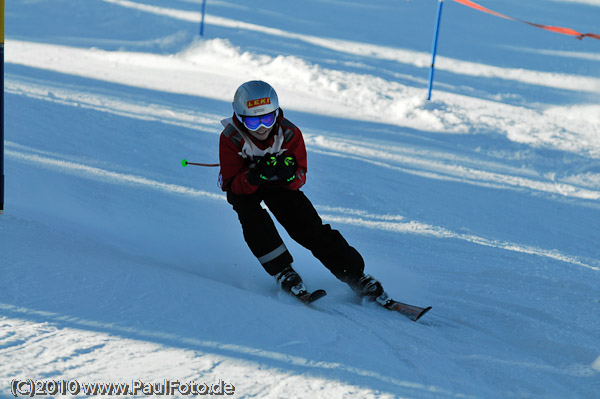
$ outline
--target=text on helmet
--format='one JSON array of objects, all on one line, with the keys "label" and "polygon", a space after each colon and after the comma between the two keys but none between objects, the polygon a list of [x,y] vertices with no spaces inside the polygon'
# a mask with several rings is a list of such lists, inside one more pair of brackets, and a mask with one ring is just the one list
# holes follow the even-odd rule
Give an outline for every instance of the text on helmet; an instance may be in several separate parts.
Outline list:
[{"label": "text on helmet", "polygon": [[247,108],[250,108],[248,109],[255,107],[268,104],[271,104],[271,101],[269,97],[265,97],[267,98],[263,98],[247,101]]}]

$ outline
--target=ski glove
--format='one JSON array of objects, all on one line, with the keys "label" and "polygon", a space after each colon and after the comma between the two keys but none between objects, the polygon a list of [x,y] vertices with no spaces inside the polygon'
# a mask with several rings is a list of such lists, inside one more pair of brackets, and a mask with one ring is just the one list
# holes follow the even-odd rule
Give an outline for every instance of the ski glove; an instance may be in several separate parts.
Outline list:
[{"label": "ski glove", "polygon": [[277,157],[276,174],[279,180],[284,184],[289,184],[296,179],[296,172],[298,167],[296,158],[294,154],[290,156],[286,156],[285,154],[282,154]]},{"label": "ski glove", "polygon": [[278,161],[277,157],[273,154],[266,153],[263,157],[258,159],[255,165],[251,166],[248,172],[248,181],[253,185],[259,185],[269,180],[276,175],[276,169]]}]

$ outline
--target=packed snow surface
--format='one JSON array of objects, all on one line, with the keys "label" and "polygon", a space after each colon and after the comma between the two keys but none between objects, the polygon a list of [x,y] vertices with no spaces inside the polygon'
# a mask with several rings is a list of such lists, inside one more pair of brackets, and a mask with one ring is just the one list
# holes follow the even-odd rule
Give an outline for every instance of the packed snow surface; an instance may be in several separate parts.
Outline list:
[{"label": "packed snow surface", "polygon": [[[198,36],[202,0],[25,0],[6,3],[5,88],[5,213],[0,218],[0,397],[11,397],[22,381],[141,384],[176,382],[234,387],[233,398],[598,398],[600,384],[600,40],[580,40],[488,15],[453,2],[445,2],[432,99],[426,99],[436,1],[207,1],[204,37]],[[392,298],[434,309],[417,323],[361,300],[280,230],[309,289],[326,288],[328,295],[308,308],[282,293],[245,246],[237,217],[216,184],[218,168],[181,167],[181,161],[217,163],[220,120],[231,115],[232,94],[242,82],[262,78],[275,86],[285,115],[303,130],[310,162],[305,190],[326,223],[334,225],[365,258],[367,272],[379,278]],[[528,21],[599,34],[600,0],[480,1],[486,7]],[[172,392],[185,398],[185,389]]]}]

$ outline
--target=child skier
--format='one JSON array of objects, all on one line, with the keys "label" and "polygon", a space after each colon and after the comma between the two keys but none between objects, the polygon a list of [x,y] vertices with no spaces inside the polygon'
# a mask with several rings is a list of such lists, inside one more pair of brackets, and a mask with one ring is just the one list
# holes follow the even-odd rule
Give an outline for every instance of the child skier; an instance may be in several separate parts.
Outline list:
[{"label": "child skier", "polygon": [[275,278],[279,286],[286,292],[299,296],[307,292],[301,278],[292,267],[293,258],[283,242],[268,212],[260,206],[262,201],[295,241],[311,251],[314,256],[340,280],[348,284],[357,294],[375,299],[385,293],[379,281],[364,273],[364,260],[356,249],[349,245],[342,235],[328,224],[324,224],[310,201],[300,189],[306,181],[307,165],[307,155],[302,133],[295,125],[285,118],[274,89],[264,81],[249,81],[238,87],[233,100],[233,116],[222,121],[224,128],[221,134],[219,149],[220,164],[219,185],[227,194],[227,199],[237,213],[247,245],[267,272]]}]

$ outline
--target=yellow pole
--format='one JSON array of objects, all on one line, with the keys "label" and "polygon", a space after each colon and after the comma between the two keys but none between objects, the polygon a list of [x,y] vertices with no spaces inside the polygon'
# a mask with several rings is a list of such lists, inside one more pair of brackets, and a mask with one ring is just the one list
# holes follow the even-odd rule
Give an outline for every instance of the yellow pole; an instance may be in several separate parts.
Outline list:
[{"label": "yellow pole", "polygon": [[4,210],[4,59],[5,25],[5,0],[0,0],[0,43],[0,81],[2,88],[2,92],[0,96],[0,214],[3,214]]}]

